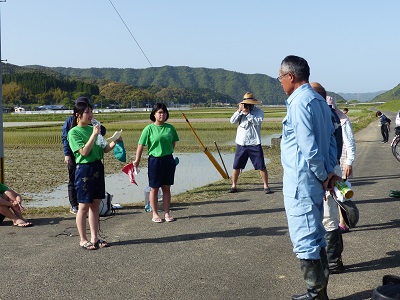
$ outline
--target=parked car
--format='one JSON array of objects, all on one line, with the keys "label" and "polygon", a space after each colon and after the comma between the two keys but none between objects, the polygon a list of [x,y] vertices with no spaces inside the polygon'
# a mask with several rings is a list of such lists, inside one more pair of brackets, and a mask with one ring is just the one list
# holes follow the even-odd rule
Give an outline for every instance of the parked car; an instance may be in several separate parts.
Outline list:
[{"label": "parked car", "polygon": [[396,126],[396,127],[400,126],[400,110],[399,110],[396,116],[395,122]]}]

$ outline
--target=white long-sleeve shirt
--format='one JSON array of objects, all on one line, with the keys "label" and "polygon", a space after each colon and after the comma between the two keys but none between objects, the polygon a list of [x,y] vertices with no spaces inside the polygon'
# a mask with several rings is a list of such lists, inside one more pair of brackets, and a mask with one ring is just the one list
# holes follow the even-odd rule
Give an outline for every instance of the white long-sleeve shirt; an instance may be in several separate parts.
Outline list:
[{"label": "white long-sleeve shirt", "polygon": [[229,120],[233,124],[239,123],[238,125],[236,137],[235,142],[240,145],[243,146],[257,145],[261,144],[261,125],[264,117],[264,113],[260,108],[254,107],[249,114],[245,115],[240,112],[236,111]]},{"label": "white long-sleeve shirt", "polygon": [[342,126],[343,143],[344,147],[343,147],[345,152],[341,155],[345,154],[345,158],[344,163],[351,166],[353,163],[355,159],[356,151],[356,146],[353,132],[352,127],[350,120],[347,120]]}]

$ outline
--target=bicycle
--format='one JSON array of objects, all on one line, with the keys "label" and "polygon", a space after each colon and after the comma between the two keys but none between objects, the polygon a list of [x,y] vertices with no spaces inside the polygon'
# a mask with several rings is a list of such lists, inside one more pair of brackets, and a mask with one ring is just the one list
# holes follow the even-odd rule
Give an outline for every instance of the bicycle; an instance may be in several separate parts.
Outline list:
[{"label": "bicycle", "polygon": [[392,154],[394,155],[396,159],[400,162],[400,126],[396,127],[395,126],[394,132],[395,130],[395,135],[391,143]]}]

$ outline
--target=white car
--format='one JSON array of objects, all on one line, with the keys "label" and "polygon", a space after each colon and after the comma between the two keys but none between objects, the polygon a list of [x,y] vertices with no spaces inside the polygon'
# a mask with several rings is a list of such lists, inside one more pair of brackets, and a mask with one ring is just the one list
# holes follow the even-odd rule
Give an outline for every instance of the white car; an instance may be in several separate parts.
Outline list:
[{"label": "white car", "polygon": [[400,110],[399,110],[396,116],[395,122],[396,126],[396,127],[400,126]]}]

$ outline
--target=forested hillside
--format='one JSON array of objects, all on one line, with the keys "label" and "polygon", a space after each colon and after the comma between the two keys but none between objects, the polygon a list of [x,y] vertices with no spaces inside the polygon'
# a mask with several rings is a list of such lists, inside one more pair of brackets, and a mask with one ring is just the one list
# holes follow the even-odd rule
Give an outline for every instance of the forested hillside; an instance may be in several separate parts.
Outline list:
[{"label": "forested hillside", "polygon": [[86,78],[82,77],[63,75],[49,68],[40,66],[28,66],[22,67],[9,64],[3,64],[3,103],[7,106],[21,105],[25,107],[48,104],[61,104],[71,108],[76,98],[80,96],[86,96],[90,97],[94,104],[99,107],[119,107],[123,108],[138,107],[143,107],[147,105],[151,105],[157,101],[164,102],[172,105],[176,103],[198,105],[217,104],[215,103],[225,104],[236,103],[236,100],[228,95],[208,89],[200,88],[195,89],[157,86],[138,87],[119,82],[112,81],[95,77]]},{"label": "forested hillside", "polygon": [[67,78],[59,78],[36,71],[31,73],[17,73],[9,75],[7,74],[3,75],[3,104],[13,104],[24,105],[33,103],[42,104],[65,104],[69,105],[71,99],[80,95],[99,95],[99,87],[96,85],[84,82],[80,80],[75,80]]},{"label": "forested hillside", "polygon": [[386,102],[392,100],[400,100],[400,84],[390,90],[385,92],[386,93],[381,94],[374,98],[374,101],[381,102]]},{"label": "forested hillside", "polygon": [[286,96],[279,83],[276,79],[262,74],[244,74],[236,72],[218,69],[181,67],[163,66],[165,67],[155,67],[143,69],[94,68],[86,69],[70,68],[58,67],[50,69],[64,75],[73,77],[99,79],[104,79],[110,81],[120,82],[137,87],[148,87],[153,86],[165,88],[173,88],[195,90],[205,89],[228,95],[237,102],[246,91],[252,91],[257,98],[265,104],[284,104]]},{"label": "forested hillside", "polygon": [[[102,107],[113,104],[119,107],[129,107],[133,106],[140,107],[159,101],[170,103],[207,105],[219,103],[224,104],[237,104],[244,93],[249,90],[264,104],[278,104],[282,105],[287,97],[279,83],[275,78],[261,74],[246,74],[220,69],[197,68],[164,66],[159,68],[135,69],[100,68],[81,69],[77,68],[33,66],[21,67],[3,63],[3,86],[8,102],[13,103],[20,97],[22,102],[31,101],[35,98],[39,104],[64,104],[71,103],[79,94],[91,97],[94,103]],[[331,91],[327,93],[339,100],[344,99]],[[36,76],[34,80],[38,80],[37,87],[32,84],[31,76]],[[76,82],[75,86],[71,88],[70,83]],[[32,91],[39,86],[43,87],[39,90]],[[37,75],[27,75],[35,72]],[[45,73],[39,76],[38,72]]]}]

